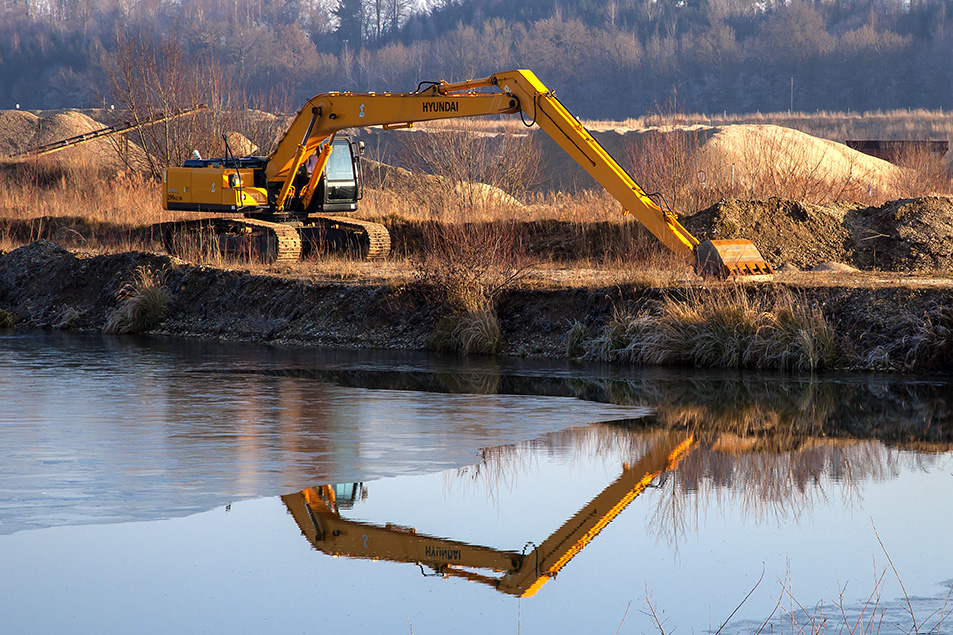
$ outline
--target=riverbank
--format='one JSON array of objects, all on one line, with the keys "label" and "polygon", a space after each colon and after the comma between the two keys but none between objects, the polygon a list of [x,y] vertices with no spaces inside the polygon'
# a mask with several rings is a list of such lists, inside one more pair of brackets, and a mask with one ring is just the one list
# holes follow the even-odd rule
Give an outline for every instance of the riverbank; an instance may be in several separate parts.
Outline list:
[{"label": "riverbank", "polygon": [[[327,347],[425,350],[432,347],[435,328],[448,311],[425,285],[398,275],[391,279],[322,281],[284,275],[279,271],[228,270],[186,263],[168,256],[138,251],[100,256],[69,251],[42,239],[0,257],[0,308],[7,323],[26,328],[103,331],[139,271],[157,272],[169,301],[151,332],[178,336]],[[622,361],[633,358],[604,356],[606,339],[624,316],[634,319],[657,315],[666,303],[689,303],[700,294],[724,294],[725,298],[761,298],[757,301],[777,304],[777,298],[822,316],[838,346],[838,357],[816,367],[905,372],[948,372],[953,366],[953,291],[949,280],[903,277],[898,274],[780,274],[774,282],[727,285],[674,280],[658,286],[637,282],[567,286],[554,270],[529,277],[526,282],[501,293],[495,307],[502,338],[502,354],[559,358],[574,356]],[[740,360],[693,364],[715,366],[759,365]]]}]

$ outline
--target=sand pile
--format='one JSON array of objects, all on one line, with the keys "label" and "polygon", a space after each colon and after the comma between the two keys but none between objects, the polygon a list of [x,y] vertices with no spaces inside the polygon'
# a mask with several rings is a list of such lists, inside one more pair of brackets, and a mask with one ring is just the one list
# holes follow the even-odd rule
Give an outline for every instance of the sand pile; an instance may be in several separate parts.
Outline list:
[{"label": "sand pile", "polygon": [[[79,111],[71,110],[52,113],[40,116],[26,111],[0,111],[0,155],[12,155],[27,151],[33,148],[103,129],[106,125]],[[72,159],[90,160],[98,164],[119,165],[119,161],[113,141],[122,141],[119,136],[111,139],[97,139],[58,151],[50,156]],[[124,145],[134,160],[141,159],[143,151],[131,141]]]},{"label": "sand pile", "polygon": [[370,159],[362,159],[365,186],[372,189],[386,189],[411,196],[429,197],[428,192],[446,195],[462,199],[477,207],[496,206],[519,208],[524,207],[519,201],[499,188],[485,183],[465,182],[453,182],[445,177],[414,172]]},{"label": "sand pile", "polygon": [[841,143],[815,137],[799,131],[774,125],[734,125],[717,129],[701,148],[698,160],[708,179],[722,183],[731,182],[733,166],[735,183],[743,187],[795,179],[800,182],[825,182],[834,190],[845,186],[851,188],[870,186],[875,189],[881,189],[900,180],[903,172],[902,168],[881,159],[864,154]]},{"label": "sand pile", "polygon": [[0,111],[0,156],[13,155],[33,147],[32,141],[36,133],[39,117],[31,113],[17,110]]},{"label": "sand pile", "polygon": [[[774,125],[745,125],[714,127],[707,126],[669,127],[646,129],[615,127],[591,131],[593,135],[617,161],[631,170],[641,162],[659,160],[657,154],[680,143],[673,140],[658,140],[658,135],[681,134],[682,141],[697,146],[694,174],[703,175],[708,186],[726,189],[732,183],[741,188],[763,185],[765,189],[798,186],[814,190],[815,198],[848,198],[848,194],[882,190],[902,179],[904,169],[852,149],[843,144]],[[537,129],[531,134],[541,151],[547,180],[545,189],[589,188],[595,186],[595,181],[543,132]]]},{"label": "sand pile", "polygon": [[33,141],[33,146],[40,146],[98,130],[105,127],[83,113],[73,111],[68,111],[40,117],[37,122],[37,126]]},{"label": "sand pile", "polygon": [[229,148],[234,155],[238,157],[252,156],[259,151],[259,147],[249,139],[240,133],[234,131],[226,133],[226,140]]}]

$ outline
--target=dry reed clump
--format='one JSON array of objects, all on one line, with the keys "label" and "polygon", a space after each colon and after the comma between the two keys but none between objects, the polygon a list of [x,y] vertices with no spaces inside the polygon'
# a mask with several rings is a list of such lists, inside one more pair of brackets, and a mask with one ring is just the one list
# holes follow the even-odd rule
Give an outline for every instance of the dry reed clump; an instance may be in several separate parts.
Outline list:
[{"label": "dry reed clump", "polygon": [[502,340],[495,312],[495,303],[503,291],[516,285],[527,273],[528,267],[522,238],[513,224],[502,223],[482,224],[432,224],[428,230],[431,247],[416,264],[416,281],[431,290],[435,300],[447,307],[451,314],[438,323],[432,343],[435,349],[463,352],[498,353],[502,347]]},{"label": "dry reed clump", "polygon": [[617,361],[656,365],[692,365],[700,367],[744,367],[802,371],[812,371],[836,365],[839,354],[835,333],[818,308],[809,306],[783,289],[771,294],[751,295],[738,287],[689,291],[684,299],[668,298],[660,302],[655,313],[632,316],[618,313],[600,335],[588,345],[589,355],[604,361]]},{"label": "dry reed clump", "polygon": [[444,352],[453,352],[467,354],[485,354],[492,355],[499,354],[502,350],[503,342],[501,332],[495,312],[487,310],[483,310],[462,314],[455,314],[441,318],[435,326],[430,345],[433,350]]},{"label": "dry reed clump", "polygon": [[925,372],[933,372],[950,368],[953,363],[953,306],[935,305],[928,309],[921,315],[905,315],[899,320],[891,324],[885,324],[882,332],[878,334],[874,343],[864,350],[857,353],[857,365],[865,369],[878,370],[899,370]]},{"label": "dry reed clump", "polygon": [[585,323],[578,321],[574,321],[571,326],[566,338],[566,355],[571,358],[582,356],[585,352],[585,347],[586,343],[589,339],[589,330]]},{"label": "dry reed clump", "polygon": [[126,334],[143,332],[156,327],[166,315],[170,298],[170,292],[163,282],[163,273],[153,271],[148,265],[136,268],[132,281],[123,286],[117,296],[120,300],[120,305],[108,316],[104,329],[105,333]]}]

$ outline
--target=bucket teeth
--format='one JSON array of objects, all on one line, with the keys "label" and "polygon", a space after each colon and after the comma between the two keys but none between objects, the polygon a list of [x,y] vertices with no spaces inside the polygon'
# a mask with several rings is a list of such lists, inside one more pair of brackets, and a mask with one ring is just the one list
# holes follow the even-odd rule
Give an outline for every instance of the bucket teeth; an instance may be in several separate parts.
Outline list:
[{"label": "bucket teeth", "polygon": [[732,240],[710,240],[699,244],[695,249],[696,258],[695,271],[701,276],[722,278],[735,277],[769,276],[774,274],[774,270],[764,259],[753,243],[748,240],[734,239]]}]

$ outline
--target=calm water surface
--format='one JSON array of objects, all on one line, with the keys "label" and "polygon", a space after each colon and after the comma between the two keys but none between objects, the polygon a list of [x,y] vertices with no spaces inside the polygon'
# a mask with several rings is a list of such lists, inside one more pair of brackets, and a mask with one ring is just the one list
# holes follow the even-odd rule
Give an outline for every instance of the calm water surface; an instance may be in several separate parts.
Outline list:
[{"label": "calm water surface", "polygon": [[0,332],[0,633],[168,632],[521,633],[637,633],[702,631],[791,633],[823,624],[830,633],[874,615],[880,633],[911,631],[952,633],[953,622],[944,619],[953,578],[953,475],[950,385],[942,381],[868,377],[798,378],[628,370],[513,361],[461,361],[429,355],[342,352],[180,341]]}]

